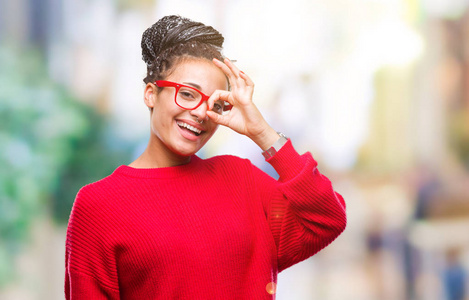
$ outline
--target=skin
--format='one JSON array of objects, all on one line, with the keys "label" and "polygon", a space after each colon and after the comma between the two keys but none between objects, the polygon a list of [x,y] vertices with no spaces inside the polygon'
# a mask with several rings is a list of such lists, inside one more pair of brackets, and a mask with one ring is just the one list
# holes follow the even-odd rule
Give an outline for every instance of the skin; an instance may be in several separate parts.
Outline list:
[{"label": "skin", "polygon": [[[195,110],[185,110],[177,106],[174,101],[175,89],[168,87],[158,93],[157,87],[152,83],[147,84],[144,91],[144,102],[151,110],[151,133],[149,142],[144,153],[128,166],[138,168],[155,168],[176,166],[188,163],[192,155],[201,149],[216,131],[219,125],[226,126],[239,133],[245,135],[255,142],[263,150],[269,148],[279,137],[275,130],[270,127],[252,101],[254,86],[252,80],[227,59],[223,62],[215,59],[211,61],[199,58],[182,59],[174,68],[166,80],[185,84],[193,86],[211,97]],[[215,102],[221,100],[226,101],[233,105],[232,111],[225,115],[219,115],[211,110]],[[200,135],[196,136],[179,126],[178,122],[184,122],[203,131]],[[232,90],[228,92],[228,81]],[[197,120],[205,120],[201,125]]]}]

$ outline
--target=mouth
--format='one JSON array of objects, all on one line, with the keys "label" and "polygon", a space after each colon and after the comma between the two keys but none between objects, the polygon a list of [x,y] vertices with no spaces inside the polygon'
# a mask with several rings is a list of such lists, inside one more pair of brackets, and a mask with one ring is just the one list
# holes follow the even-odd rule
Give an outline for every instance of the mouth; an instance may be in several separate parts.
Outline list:
[{"label": "mouth", "polygon": [[182,129],[196,136],[201,136],[199,135],[203,132],[202,130],[195,127],[184,122],[180,121],[176,121],[177,125]]}]

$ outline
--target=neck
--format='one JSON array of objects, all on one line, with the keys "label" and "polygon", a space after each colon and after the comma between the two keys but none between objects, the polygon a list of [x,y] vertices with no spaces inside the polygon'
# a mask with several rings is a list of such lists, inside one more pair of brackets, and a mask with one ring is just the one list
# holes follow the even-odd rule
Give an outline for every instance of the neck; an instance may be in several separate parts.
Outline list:
[{"label": "neck", "polygon": [[128,166],[138,168],[158,168],[171,167],[186,164],[190,162],[192,156],[182,156],[175,153],[169,150],[166,146],[162,144],[158,137],[151,135],[150,140],[144,152],[134,161]]}]

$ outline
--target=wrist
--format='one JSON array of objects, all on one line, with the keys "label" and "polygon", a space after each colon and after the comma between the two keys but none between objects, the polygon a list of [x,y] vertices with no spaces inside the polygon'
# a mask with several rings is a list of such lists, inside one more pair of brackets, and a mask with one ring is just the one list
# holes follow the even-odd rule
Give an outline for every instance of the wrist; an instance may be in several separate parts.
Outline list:
[{"label": "wrist", "polygon": [[268,149],[279,139],[279,134],[271,127],[269,126],[259,134],[250,138],[264,151]]},{"label": "wrist", "polygon": [[270,159],[272,157],[287,143],[288,139],[283,133],[279,132],[277,132],[278,136],[278,139],[273,143],[271,147],[270,147],[266,150],[262,152],[263,155],[266,160],[266,161]]}]

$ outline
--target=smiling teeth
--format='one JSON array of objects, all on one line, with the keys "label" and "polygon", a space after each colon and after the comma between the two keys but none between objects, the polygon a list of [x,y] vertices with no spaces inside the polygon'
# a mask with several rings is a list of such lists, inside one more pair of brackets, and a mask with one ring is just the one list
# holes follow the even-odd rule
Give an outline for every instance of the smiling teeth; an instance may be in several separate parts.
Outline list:
[{"label": "smiling teeth", "polygon": [[198,134],[200,134],[202,131],[188,124],[181,122],[180,123],[178,120],[177,125],[181,127],[186,128]]}]

